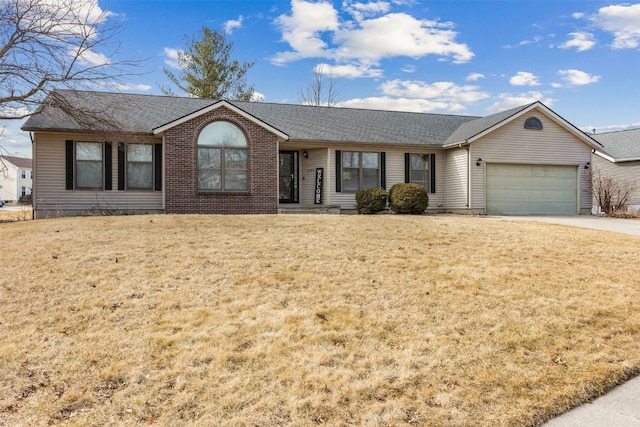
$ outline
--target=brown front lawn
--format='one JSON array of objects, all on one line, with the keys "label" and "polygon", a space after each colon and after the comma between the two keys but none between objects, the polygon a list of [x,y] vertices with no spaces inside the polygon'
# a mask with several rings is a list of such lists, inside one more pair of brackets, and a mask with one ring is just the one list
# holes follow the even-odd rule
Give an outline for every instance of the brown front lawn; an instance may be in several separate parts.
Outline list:
[{"label": "brown front lawn", "polygon": [[260,426],[536,425],[607,390],[640,371],[640,240],[636,237],[539,223],[513,222],[481,217],[380,215],[372,216],[166,216],[71,218],[0,224],[2,248],[0,259],[0,425],[185,425]]}]

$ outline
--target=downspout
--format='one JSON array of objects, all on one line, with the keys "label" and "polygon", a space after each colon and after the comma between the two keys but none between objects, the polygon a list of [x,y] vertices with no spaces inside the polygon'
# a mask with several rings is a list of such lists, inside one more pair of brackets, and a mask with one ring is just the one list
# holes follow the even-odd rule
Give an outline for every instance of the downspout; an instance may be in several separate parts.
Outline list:
[{"label": "downspout", "polygon": [[165,161],[166,155],[166,144],[165,135],[163,132],[162,139],[162,160],[161,158],[162,166],[162,210],[166,215],[166,165]]},{"label": "downspout", "polygon": [[32,183],[31,195],[32,201],[32,220],[35,219],[35,213],[37,205],[36,184],[36,156],[34,155],[35,151],[35,141],[34,137],[33,132],[29,132],[30,139],[32,144],[32,169],[31,173]]},{"label": "downspout", "polygon": [[470,211],[471,209],[471,167],[472,169],[470,150],[470,145],[466,145],[465,148],[467,152],[468,171],[467,184],[467,206]]}]

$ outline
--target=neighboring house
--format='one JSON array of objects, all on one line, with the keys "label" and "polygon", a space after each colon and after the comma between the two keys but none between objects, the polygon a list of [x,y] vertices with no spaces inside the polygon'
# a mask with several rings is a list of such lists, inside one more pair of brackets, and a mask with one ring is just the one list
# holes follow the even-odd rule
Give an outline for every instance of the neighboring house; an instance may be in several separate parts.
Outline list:
[{"label": "neighboring house", "polygon": [[93,126],[46,106],[27,120],[22,129],[32,133],[35,179],[33,202],[36,217],[79,214],[95,209],[126,213],[149,212],[219,214],[268,213],[306,208],[347,211],[355,209],[355,193],[362,189],[376,187],[389,188],[396,183],[415,182],[425,186],[430,195],[429,210],[497,214],[565,214],[590,213],[592,204],[588,167],[592,152],[601,145],[538,101],[486,117],[477,117],[233,101],[77,91],[61,91],[57,93],[73,105],[111,122],[111,128],[101,121]]},{"label": "neighboring house", "polygon": [[593,157],[593,167],[603,175],[613,178],[621,183],[627,182],[632,183],[636,183],[635,188],[628,201],[628,208],[634,210],[640,210],[640,128],[638,129],[590,135],[596,140],[602,144],[602,148],[596,150]]},{"label": "neighboring house", "polygon": [[0,156],[0,200],[7,202],[17,202],[23,196],[31,194],[32,188],[32,160],[28,158],[9,156]]}]

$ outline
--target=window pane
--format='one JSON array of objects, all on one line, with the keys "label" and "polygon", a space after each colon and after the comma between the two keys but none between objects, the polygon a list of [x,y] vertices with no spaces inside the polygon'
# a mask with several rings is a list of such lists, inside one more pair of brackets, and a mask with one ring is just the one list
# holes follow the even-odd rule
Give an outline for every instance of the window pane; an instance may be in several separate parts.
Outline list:
[{"label": "window pane", "polygon": [[219,169],[222,167],[221,160],[221,149],[217,148],[198,148],[198,169]]},{"label": "window pane", "polygon": [[129,161],[152,162],[153,156],[153,150],[151,145],[137,144],[129,144],[127,147],[127,157]]},{"label": "window pane", "polygon": [[222,188],[221,181],[221,170],[211,169],[207,169],[203,170],[198,170],[198,188],[208,190],[219,190]]},{"label": "window pane", "polygon": [[343,191],[350,192],[356,192],[360,190],[359,173],[359,169],[347,168],[349,169],[343,169],[342,183],[342,187]]},{"label": "window pane", "polygon": [[229,122],[223,121],[217,121],[208,125],[203,129],[198,138],[198,145],[221,146],[246,147],[247,143],[245,136],[241,129]]},{"label": "window pane", "polygon": [[79,188],[102,188],[102,161],[76,161],[76,186]]},{"label": "window pane", "polygon": [[427,189],[428,189],[428,172],[423,170],[422,171],[416,170],[412,171],[411,172],[411,182],[414,183],[421,185]]},{"label": "window pane", "polygon": [[362,153],[363,158],[363,162],[362,166],[365,168],[378,168],[379,165],[378,160],[378,153]]},{"label": "window pane", "polygon": [[225,190],[247,190],[247,176],[245,171],[231,170],[225,170]]},{"label": "window pane", "polygon": [[246,170],[247,156],[247,151],[244,149],[225,149],[225,169],[239,169]]},{"label": "window pane", "polygon": [[102,161],[102,143],[82,142],[77,142],[76,145],[76,160],[89,160]]},{"label": "window pane", "polygon": [[428,164],[425,160],[426,155],[420,154],[412,154],[411,157],[411,168],[414,170],[423,170],[427,169]]},{"label": "window pane", "polygon": [[376,188],[380,186],[379,182],[379,178],[378,169],[363,169],[362,173],[363,179],[363,184],[362,189]]},{"label": "window pane", "polygon": [[360,153],[358,152],[344,152],[342,153],[343,163],[343,167],[348,168],[359,168],[360,164],[359,163],[359,157]]},{"label": "window pane", "polygon": [[145,162],[143,163],[133,163],[129,162],[127,168],[127,184],[128,188],[141,189],[151,189],[153,185],[153,170],[152,163]]}]

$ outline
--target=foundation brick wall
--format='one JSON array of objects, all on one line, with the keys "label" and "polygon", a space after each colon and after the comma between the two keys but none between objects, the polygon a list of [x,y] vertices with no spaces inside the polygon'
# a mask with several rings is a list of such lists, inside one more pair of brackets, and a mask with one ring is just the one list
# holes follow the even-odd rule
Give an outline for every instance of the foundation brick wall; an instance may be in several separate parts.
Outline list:
[{"label": "foundation brick wall", "polygon": [[[166,213],[187,214],[276,214],[278,205],[277,178],[278,145],[276,136],[268,131],[231,110],[222,107],[165,131],[165,201]],[[219,192],[197,190],[197,138],[201,130],[208,124],[216,120],[226,120],[240,127],[246,134],[248,145],[248,192]]]}]

